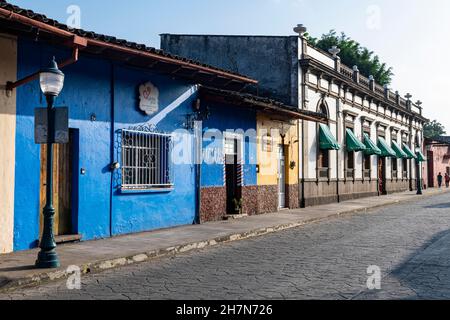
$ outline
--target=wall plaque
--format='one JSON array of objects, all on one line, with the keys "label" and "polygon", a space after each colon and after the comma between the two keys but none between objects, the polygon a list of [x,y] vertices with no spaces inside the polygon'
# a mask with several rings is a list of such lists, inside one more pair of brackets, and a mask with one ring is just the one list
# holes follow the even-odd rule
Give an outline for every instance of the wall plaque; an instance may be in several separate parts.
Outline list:
[{"label": "wall plaque", "polygon": [[147,82],[139,87],[140,99],[139,108],[148,115],[152,115],[159,111],[159,89],[150,82]]}]

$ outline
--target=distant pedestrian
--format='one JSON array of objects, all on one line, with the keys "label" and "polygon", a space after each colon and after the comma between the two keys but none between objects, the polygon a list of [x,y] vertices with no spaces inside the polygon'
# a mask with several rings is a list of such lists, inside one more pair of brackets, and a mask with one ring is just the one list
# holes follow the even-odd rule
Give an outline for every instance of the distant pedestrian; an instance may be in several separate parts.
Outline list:
[{"label": "distant pedestrian", "polygon": [[442,187],[443,177],[441,173],[439,173],[437,177],[438,185],[439,189],[440,188]]},{"label": "distant pedestrian", "polygon": [[447,172],[445,175],[445,180],[446,188],[449,188],[450,186],[450,176]]}]

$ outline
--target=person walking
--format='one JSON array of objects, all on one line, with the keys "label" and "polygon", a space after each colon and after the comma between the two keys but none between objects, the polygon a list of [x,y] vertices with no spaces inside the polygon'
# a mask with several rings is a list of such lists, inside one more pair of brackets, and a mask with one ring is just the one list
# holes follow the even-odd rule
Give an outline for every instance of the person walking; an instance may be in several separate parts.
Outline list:
[{"label": "person walking", "polygon": [[439,173],[437,177],[438,185],[439,189],[440,188],[442,187],[443,177],[441,173]]},{"label": "person walking", "polygon": [[449,188],[450,186],[450,176],[447,172],[445,175],[445,180],[446,188]]}]

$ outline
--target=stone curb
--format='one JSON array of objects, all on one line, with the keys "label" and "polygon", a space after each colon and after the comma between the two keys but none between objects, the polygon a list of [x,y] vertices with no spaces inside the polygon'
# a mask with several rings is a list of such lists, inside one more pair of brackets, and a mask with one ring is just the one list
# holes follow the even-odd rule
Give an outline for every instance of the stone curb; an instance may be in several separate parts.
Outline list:
[{"label": "stone curb", "polygon": [[[414,202],[421,199],[442,194],[447,192],[440,193],[426,194],[415,198],[391,201],[375,205],[362,208],[347,210],[331,214],[324,217],[313,218],[302,221],[262,228],[240,233],[232,234],[208,240],[200,241],[167,248],[154,250],[131,256],[93,262],[79,265],[82,274],[93,274],[120,267],[148,261],[159,258],[167,257],[202,249],[218,245],[257,237],[285,230],[296,228],[309,224],[320,222],[334,218],[370,211],[381,207],[385,207],[401,203]],[[72,274],[64,270],[56,270],[51,272],[28,276],[18,279],[0,279],[0,293],[10,292],[17,289],[37,286],[41,284],[68,278]]]}]

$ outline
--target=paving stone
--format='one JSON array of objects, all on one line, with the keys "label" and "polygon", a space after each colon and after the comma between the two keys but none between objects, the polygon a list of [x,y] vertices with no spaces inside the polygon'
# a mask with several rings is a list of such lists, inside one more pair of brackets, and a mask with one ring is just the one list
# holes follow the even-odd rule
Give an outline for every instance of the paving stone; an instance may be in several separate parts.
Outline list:
[{"label": "paving stone", "polygon": [[[384,208],[365,214],[359,214],[343,219],[334,219],[256,238],[209,248],[199,251],[125,267],[83,277],[81,290],[67,290],[65,281],[43,285],[38,288],[23,289],[6,294],[1,294],[0,299],[183,299],[213,299],[217,300],[242,299],[450,299],[450,212],[438,204],[450,202],[450,193],[425,199],[418,203],[408,203]],[[367,268],[372,265],[380,267],[382,273],[381,290],[367,290]]]}]

